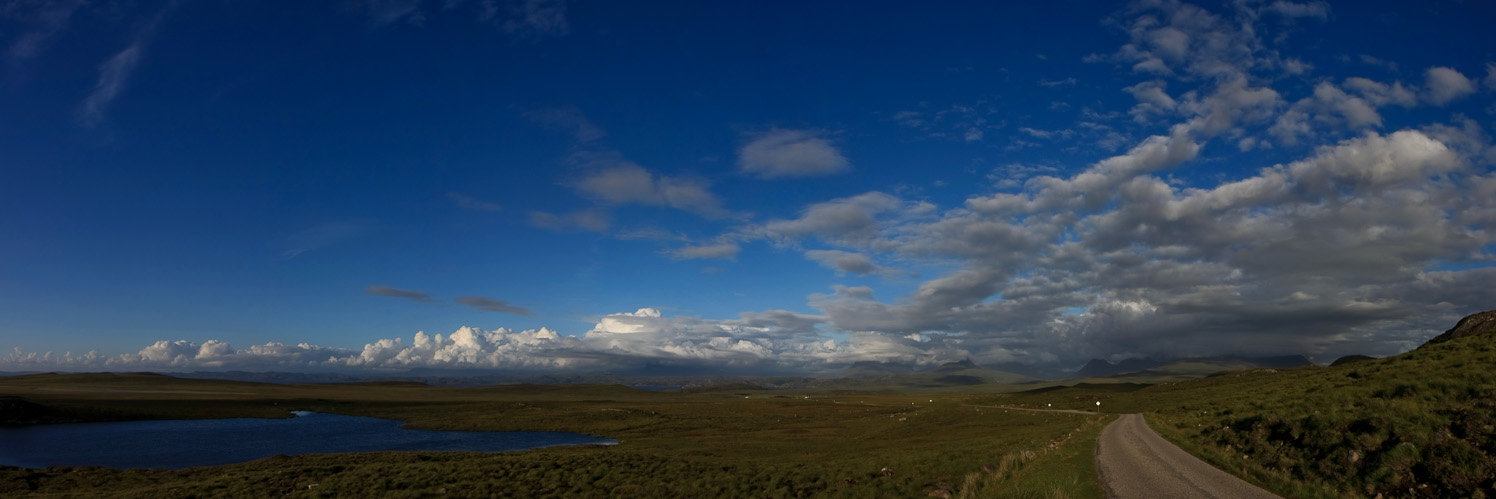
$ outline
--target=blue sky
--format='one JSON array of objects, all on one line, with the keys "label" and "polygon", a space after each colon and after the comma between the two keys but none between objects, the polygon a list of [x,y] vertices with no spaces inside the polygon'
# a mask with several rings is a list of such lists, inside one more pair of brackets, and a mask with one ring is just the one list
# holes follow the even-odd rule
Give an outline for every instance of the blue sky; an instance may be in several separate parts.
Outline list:
[{"label": "blue sky", "polygon": [[886,2],[647,2],[643,5],[539,0],[395,0],[327,2],[12,0],[0,5],[0,308],[0,369],[400,369],[416,367],[589,370],[658,364],[788,372],[831,372],[862,359],[927,365],[961,359],[1074,367],[1091,358],[1303,353],[1324,361],[1349,353],[1384,355],[1409,349],[1466,314],[1493,307],[1496,200],[1496,44],[1487,30],[1496,8],[1481,2],[1210,2],[909,4]]}]

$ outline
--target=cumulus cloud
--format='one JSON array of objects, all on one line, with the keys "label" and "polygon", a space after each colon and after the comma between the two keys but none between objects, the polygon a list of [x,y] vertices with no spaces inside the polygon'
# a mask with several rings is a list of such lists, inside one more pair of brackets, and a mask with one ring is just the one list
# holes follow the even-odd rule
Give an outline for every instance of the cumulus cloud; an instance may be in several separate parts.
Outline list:
[{"label": "cumulus cloud", "polygon": [[163,339],[136,352],[112,356],[89,352],[83,355],[24,352],[16,347],[9,356],[0,359],[0,364],[12,369],[49,370],[161,370],[206,369],[303,370],[317,367],[328,361],[354,354],[352,350],[323,347],[307,343],[288,345],[273,342],[237,350],[225,342],[212,339],[201,343],[184,340],[168,341]]},{"label": "cumulus cloud", "polygon": [[1374,81],[1366,78],[1352,77],[1345,80],[1344,87],[1357,92],[1368,102],[1377,107],[1393,104],[1409,108],[1417,105],[1417,99],[1412,89],[1406,88],[1398,81],[1390,85]]},{"label": "cumulus cloud", "polygon": [[611,204],[639,204],[671,207],[710,218],[723,218],[732,214],[723,208],[719,199],[710,191],[709,184],[703,180],[690,178],[655,174],[638,165],[622,160],[594,171],[574,183],[573,187],[584,196]]},{"label": "cumulus cloud", "polygon": [[[1265,168],[1255,176],[1209,188],[1178,188],[1150,175],[1150,169],[1115,165],[1137,160],[1105,160],[1070,178],[1030,181],[1025,193],[979,197],[933,221],[900,222],[898,228],[881,227],[876,233],[916,236],[892,238],[890,251],[911,258],[953,258],[962,268],[926,282],[898,302],[885,303],[842,293],[813,297],[812,302],[838,328],[894,334],[943,330],[971,351],[988,352],[984,344],[1016,357],[1040,348],[1073,360],[1106,354],[1175,355],[1316,353],[1334,350],[1339,342],[1449,298],[1418,297],[1403,290],[1422,279],[1422,270],[1441,261],[1490,257],[1491,234],[1462,220],[1472,212],[1489,212],[1489,200],[1463,186],[1485,184],[1489,172],[1457,185],[1448,177],[1469,164],[1443,143],[1419,131],[1405,130],[1386,135],[1370,133],[1319,149],[1307,159]],[[1496,292],[1480,291],[1481,299],[1496,299]]]},{"label": "cumulus cloud", "polygon": [[1125,88],[1138,102],[1130,111],[1136,121],[1146,124],[1152,117],[1172,114],[1177,106],[1177,102],[1165,92],[1166,82],[1159,80],[1150,80]]},{"label": "cumulus cloud", "polygon": [[775,128],[753,136],[751,140],[740,149],[738,164],[742,172],[764,178],[824,176],[845,172],[850,168],[850,164],[837,148],[818,131]]},{"label": "cumulus cloud", "polygon": [[762,226],[752,229],[753,235],[784,243],[793,243],[803,238],[814,237],[830,243],[852,246],[877,243],[882,219],[889,217],[918,216],[928,213],[934,206],[922,203],[907,203],[889,194],[878,192],[871,192],[860,195],[811,205],[803,210],[799,218],[787,220],[772,220]]},{"label": "cumulus cloud", "polygon": [[524,316],[530,315],[530,311],[526,308],[510,304],[504,301],[481,296],[465,296],[455,299],[457,303],[484,311],[506,313]]},{"label": "cumulus cloud", "polygon": [[1423,98],[1433,105],[1441,106],[1475,92],[1475,87],[1472,81],[1456,70],[1446,67],[1434,67],[1427,70],[1425,74],[1426,82]]},{"label": "cumulus cloud", "polygon": [[115,356],[25,353],[18,348],[0,361],[6,369],[69,369],[73,370],[182,369],[339,369],[482,368],[516,370],[593,369],[632,369],[656,364],[715,369],[746,368],[809,372],[840,369],[856,359],[932,363],[938,358],[926,351],[859,351],[855,344],[877,341],[861,340],[839,343],[818,330],[825,317],[778,310],[747,312],[732,320],[663,315],[658,309],[644,308],[632,313],[607,314],[583,335],[562,335],[548,328],[517,331],[505,327],[492,330],[464,327],[448,335],[418,332],[411,338],[387,338],[369,342],[360,350],[328,348],[307,344],[291,346],[273,342],[239,350],[222,341],[160,341],[135,353]]},{"label": "cumulus cloud", "polygon": [[881,274],[889,272],[878,265],[868,256],[858,253],[839,250],[811,250],[805,252],[805,257],[829,268],[835,270],[840,274],[847,273],[859,275]]},{"label": "cumulus cloud", "polygon": [[435,302],[430,296],[423,292],[399,289],[381,285],[370,285],[365,288],[365,292],[370,295],[400,298],[418,302]]}]

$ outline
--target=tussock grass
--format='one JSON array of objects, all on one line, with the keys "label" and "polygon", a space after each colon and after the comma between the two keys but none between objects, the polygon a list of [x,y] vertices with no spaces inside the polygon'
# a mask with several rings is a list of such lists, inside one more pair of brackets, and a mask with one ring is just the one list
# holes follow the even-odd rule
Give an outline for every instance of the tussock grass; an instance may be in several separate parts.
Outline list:
[{"label": "tussock grass", "polygon": [[[784,392],[735,387],[691,393],[642,391],[614,385],[567,385],[452,388],[397,384],[291,385],[190,380],[157,377],[68,375],[0,378],[0,394],[57,420],[102,420],[276,415],[303,410],[398,419],[425,429],[573,431],[619,439],[618,446],[544,449],[511,453],[368,453],[278,457],[240,464],[175,471],[84,468],[0,469],[0,495],[159,497],[919,497],[943,493],[979,497],[1037,493],[1075,497],[1099,497],[1090,457],[1099,417],[997,410],[964,405],[971,393],[947,390]],[[984,472],[983,467],[1006,467],[999,473]]]},{"label": "tussock grass", "polygon": [[1258,369],[1221,373],[1198,379],[1129,389],[1122,386],[1087,385],[988,398],[988,402],[1038,407],[1093,409],[1098,399],[1104,412],[1142,412],[1155,430],[1188,451],[1222,469],[1287,497],[1496,497],[1496,368],[1496,348],[1489,334],[1430,345],[1402,355],[1326,368]]},{"label": "tussock grass", "polygon": [[1260,371],[1207,379],[1171,387],[1156,387],[1145,392],[1161,401],[1189,397],[1194,402],[1177,404],[1152,416],[1155,427],[1195,447],[1219,466],[1238,469],[1242,474],[1294,496],[1481,497],[1496,495],[1496,427],[1496,349],[1489,334],[1435,344],[1398,356],[1329,368],[1308,368],[1276,372]]}]

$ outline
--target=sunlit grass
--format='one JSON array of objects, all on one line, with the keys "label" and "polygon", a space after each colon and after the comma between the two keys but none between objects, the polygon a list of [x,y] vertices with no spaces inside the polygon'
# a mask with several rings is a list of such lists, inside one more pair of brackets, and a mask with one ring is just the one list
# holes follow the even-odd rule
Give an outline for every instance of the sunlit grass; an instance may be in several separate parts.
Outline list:
[{"label": "sunlit grass", "polygon": [[30,491],[60,494],[154,497],[291,495],[416,497],[430,495],[501,497],[569,496],[586,497],[925,497],[929,495],[1075,497],[1097,497],[1100,493],[1090,461],[1100,423],[1096,417],[997,410],[966,405],[971,391],[785,392],[747,389],[690,393],[641,391],[619,386],[585,385],[454,388],[377,384],[335,385],[277,385],[135,376],[91,377],[0,377],[0,394],[22,397],[59,420],[286,415],[292,409],[401,419],[411,427],[454,430],[540,430],[580,432],[619,439],[618,446],[546,449],[502,454],[460,453],[376,453],[281,457],[234,465],[184,470],[6,469],[0,472],[0,495]]}]

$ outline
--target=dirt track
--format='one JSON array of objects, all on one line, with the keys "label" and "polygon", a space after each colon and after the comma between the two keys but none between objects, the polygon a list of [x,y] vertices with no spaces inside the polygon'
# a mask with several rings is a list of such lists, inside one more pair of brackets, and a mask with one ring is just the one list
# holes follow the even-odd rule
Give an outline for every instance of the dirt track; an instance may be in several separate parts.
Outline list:
[{"label": "dirt track", "polygon": [[1122,416],[1104,429],[1098,441],[1097,468],[1109,498],[1121,499],[1142,498],[1158,499],[1167,498],[1277,498],[1277,496],[1213,467],[1189,454],[1159,436],[1147,426],[1140,414],[1128,414]]}]

